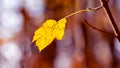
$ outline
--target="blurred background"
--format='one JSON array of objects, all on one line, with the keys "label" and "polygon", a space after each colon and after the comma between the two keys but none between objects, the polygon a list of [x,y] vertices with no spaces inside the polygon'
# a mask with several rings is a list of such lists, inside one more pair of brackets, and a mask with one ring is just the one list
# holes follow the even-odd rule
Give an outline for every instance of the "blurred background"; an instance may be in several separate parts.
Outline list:
[{"label": "blurred background", "polygon": [[[99,6],[100,4],[99,0],[0,0],[0,68],[120,68],[120,42],[115,38],[111,35],[106,33],[101,32],[83,24],[83,20],[85,19],[87,20],[89,24],[91,24],[96,27],[109,32],[113,34],[113,31],[110,25],[107,17],[102,7],[100,10],[94,11],[78,14],[71,17],[67,19],[68,21],[66,25],[65,34],[63,38],[63,40],[59,41],[55,40],[46,48],[41,52],[40,53],[38,49],[35,45],[35,43],[31,43],[32,38],[35,30],[40,27],[43,22],[48,19],[53,19],[58,20],[69,14],[79,10],[82,9],[91,8]],[[120,29],[120,0],[110,0],[109,2],[109,6],[117,25]]]}]

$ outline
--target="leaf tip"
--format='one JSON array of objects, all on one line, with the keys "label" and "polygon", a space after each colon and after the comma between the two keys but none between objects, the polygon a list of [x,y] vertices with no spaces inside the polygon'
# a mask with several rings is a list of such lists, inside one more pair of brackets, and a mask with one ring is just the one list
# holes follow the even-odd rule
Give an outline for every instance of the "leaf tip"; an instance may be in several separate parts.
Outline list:
[{"label": "leaf tip", "polygon": [[33,43],[35,41],[34,38],[31,42]]}]

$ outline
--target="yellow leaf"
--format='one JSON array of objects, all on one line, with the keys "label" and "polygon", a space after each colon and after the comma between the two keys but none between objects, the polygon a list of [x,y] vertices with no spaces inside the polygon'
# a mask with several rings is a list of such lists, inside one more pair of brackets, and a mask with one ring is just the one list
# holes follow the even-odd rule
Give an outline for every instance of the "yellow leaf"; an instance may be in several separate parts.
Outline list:
[{"label": "yellow leaf", "polygon": [[38,46],[39,51],[41,51],[51,43],[55,38],[59,40],[61,40],[64,34],[65,25],[66,21],[66,19],[62,18],[64,19],[60,19],[57,23],[56,21],[51,19],[44,22],[42,26],[38,29],[35,31],[32,42],[36,41],[36,46]]},{"label": "yellow leaf", "polygon": [[56,39],[58,40],[62,40],[62,36],[63,38],[65,28],[66,20],[64,17],[63,19],[61,19],[59,20],[57,26],[56,24],[54,31],[56,32],[54,32],[56,35]]},{"label": "yellow leaf", "polygon": [[42,27],[38,29],[36,30],[34,34],[37,34],[42,33],[41,30],[44,32],[43,30],[45,29],[40,29],[43,27],[44,28],[52,28],[57,22],[54,20],[50,19],[50,20],[45,21],[42,26]]},{"label": "yellow leaf", "polygon": [[37,40],[36,41],[36,46],[38,46],[39,50],[40,51],[41,51],[46,47],[53,41],[55,37],[53,36],[52,35],[51,30],[50,32],[43,35],[42,36],[42,37]]}]

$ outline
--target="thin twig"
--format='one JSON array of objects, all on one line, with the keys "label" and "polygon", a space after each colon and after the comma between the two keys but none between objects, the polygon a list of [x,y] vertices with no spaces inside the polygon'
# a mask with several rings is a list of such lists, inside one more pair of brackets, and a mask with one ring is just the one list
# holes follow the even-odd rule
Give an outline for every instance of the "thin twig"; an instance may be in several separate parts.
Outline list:
[{"label": "thin twig", "polygon": [[98,10],[104,6],[102,5],[99,6],[94,8],[89,8],[77,11],[66,16],[63,18],[67,18],[77,14],[83,12],[88,12],[92,10]]},{"label": "thin twig", "polygon": [[103,30],[91,25],[92,24],[90,24],[84,19],[83,23],[94,29],[107,34],[115,37],[115,35],[114,34]]},{"label": "thin twig", "polygon": [[101,4],[102,4],[107,15],[109,19],[110,23],[111,26],[114,32],[114,33],[119,41],[120,41],[120,32],[117,26],[112,14],[109,8],[108,4],[109,0],[100,0]]}]

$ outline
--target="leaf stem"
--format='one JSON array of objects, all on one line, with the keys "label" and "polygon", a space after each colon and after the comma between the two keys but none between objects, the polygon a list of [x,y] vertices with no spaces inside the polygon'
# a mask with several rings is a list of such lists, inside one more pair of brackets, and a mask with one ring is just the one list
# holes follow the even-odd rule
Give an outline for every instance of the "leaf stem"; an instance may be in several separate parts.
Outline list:
[{"label": "leaf stem", "polygon": [[100,6],[93,8],[89,8],[77,11],[66,16],[63,18],[67,18],[77,14],[83,12],[88,12],[92,10],[97,10],[103,7],[103,5],[100,5]]}]

